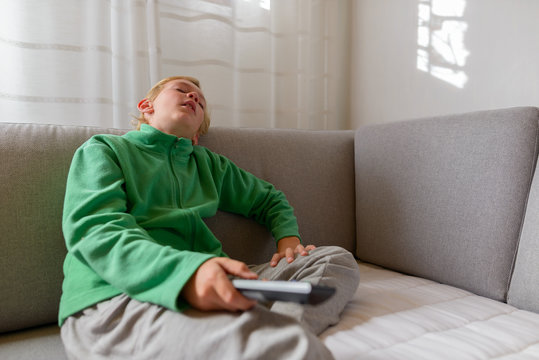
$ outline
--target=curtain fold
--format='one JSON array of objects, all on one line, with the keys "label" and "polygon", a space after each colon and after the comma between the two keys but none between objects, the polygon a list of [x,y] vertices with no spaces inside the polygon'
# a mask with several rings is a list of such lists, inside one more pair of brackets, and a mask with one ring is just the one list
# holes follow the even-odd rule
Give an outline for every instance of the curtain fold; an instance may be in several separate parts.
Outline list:
[{"label": "curtain fold", "polygon": [[90,0],[0,0],[3,10],[0,14],[0,76],[0,103],[5,112],[2,121],[89,125],[123,128],[131,127],[131,114],[137,114],[136,105],[152,84],[164,77],[174,75],[190,75],[199,78],[211,108],[213,125],[315,129],[349,129],[349,68],[350,0]]}]

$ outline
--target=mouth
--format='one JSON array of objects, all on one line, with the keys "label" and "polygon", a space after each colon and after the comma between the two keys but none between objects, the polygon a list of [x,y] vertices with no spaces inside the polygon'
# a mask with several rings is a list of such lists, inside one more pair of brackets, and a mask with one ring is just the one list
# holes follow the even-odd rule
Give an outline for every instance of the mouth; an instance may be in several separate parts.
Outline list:
[{"label": "mouth", "polygon": [[194,101],[188,101],[181,105],[191,109],[195,114],[196,112],[196,105]]}]

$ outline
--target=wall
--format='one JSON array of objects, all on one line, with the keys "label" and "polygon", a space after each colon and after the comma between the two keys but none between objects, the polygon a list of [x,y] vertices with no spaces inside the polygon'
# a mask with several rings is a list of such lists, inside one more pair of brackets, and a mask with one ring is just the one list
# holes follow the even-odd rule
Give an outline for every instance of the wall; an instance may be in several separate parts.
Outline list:
[{"label": "wall", "polygon": [[389,122],[411,118],[460,112],[527,105],[539,107],[539,0],[358,0],[353,2],[352,22],[351,97],[352,128],[365,124]]}]

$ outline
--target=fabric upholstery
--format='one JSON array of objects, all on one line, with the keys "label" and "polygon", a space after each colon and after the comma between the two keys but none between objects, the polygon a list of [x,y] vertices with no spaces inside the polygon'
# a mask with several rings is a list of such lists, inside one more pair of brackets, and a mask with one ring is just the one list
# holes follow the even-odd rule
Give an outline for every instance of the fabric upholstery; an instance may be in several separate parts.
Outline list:
[{"label": "fabric upholstery", "polygon": [[486,111],[364,127],[357,131],[355,140],[356,172],[357,255],[361,260],[374,263],[392,269],[456,286],[498,300],[505,300],[514,254],[518,241],[527,198],[537,155],[538,118],[536,108],[513,108],[494,111]]},{"label": "fabric upholstery", "polygon": [[346,308],[339,323],[321,334],[321,338],[337,360],[376,360],[529,360],[538,360],[539,348],[539,315],[453,287],[422,278],[405,275],[369,264],[360,263],[361,282],[357,292]]}]

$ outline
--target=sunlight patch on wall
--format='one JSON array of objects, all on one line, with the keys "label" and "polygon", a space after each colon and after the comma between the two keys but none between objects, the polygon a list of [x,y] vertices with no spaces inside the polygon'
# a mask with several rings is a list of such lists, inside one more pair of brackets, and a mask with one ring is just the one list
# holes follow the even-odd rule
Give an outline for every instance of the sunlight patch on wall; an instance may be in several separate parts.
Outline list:
[{"label": "sunlight patch on wall", "polygon": [[465,47],[464,40],[468,24],[462,20],[467,0],[418,0],[417,69],[425,72],[458,88],[463,88],[469,78],[463,69],[466,63],[466,59],[470,53]]},{"label": "sunlight patch on wall", "polygon": [[[258,2],[259,7],[266,10],[271,10],[271,0],[256,0],[253,2]],[[252,0],[243,0],[246,2],[252,2]]]},{"label": "sunlight patch on wall", "polygon": [[261,0],[260,3],[260,7],[264,9],[269,10],[271,9],[271,1],[269,0]]}]

